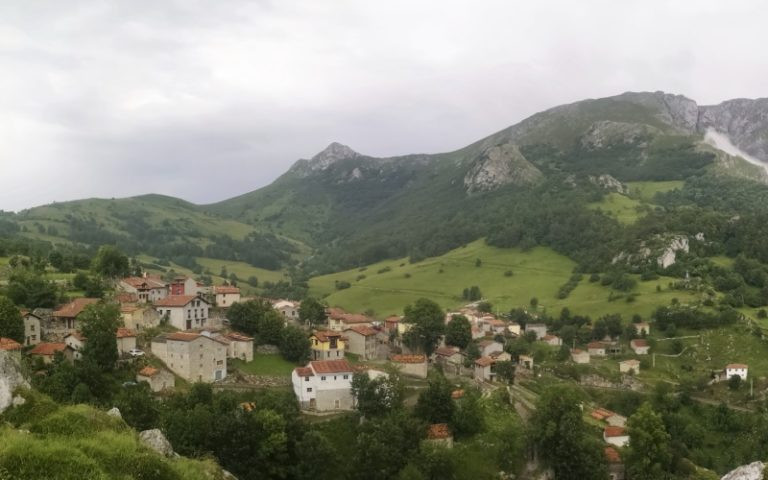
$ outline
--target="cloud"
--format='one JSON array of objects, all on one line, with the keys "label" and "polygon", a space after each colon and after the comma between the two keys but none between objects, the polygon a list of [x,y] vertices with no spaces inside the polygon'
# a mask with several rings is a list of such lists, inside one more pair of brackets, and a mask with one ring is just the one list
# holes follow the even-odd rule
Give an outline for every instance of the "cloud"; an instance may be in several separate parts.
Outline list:
[{"label": "cloud", "polygon": [[298,158],[308,158],[332,141],[343,142],[364,153],[378,156],[454,150],[556,104],[636,90],[664,90],[688,95],[702,103],[716,103],[728,98],[762,96],[768,67],[757,61],[753,50],[764,42],[761,21],[768,12],[768,6],[756,1],[682,3],[674,1],[643,2],[487,1],[361,2],[357,1],[139,0],[128,2],[10,0],[0,4],[0,70],[0,113],[0,209],[15,210],[48,202],[95,196],[113,197],[158,192],[202,203],[223,199],[268,184]]}]

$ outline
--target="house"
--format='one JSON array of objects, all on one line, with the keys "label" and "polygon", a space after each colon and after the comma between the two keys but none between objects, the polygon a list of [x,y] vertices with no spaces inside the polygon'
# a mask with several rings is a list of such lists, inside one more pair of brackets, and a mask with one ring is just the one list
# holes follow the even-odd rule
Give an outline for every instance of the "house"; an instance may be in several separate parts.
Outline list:
[{"label": "house", "polygon": [[253,360],[254,349],[253,338],[242,334],[233,332],[223,336],[229,341],[228,354],[228,358],[239,359],[248,362]]},{"label": "house", "polygon": [[215,296],[215,302],[217,306],[224,308],[228,308],[234,303],[240,302],[241,298],[240,288],[233,286],[216,286],[212,289]]},{"label": "house", "polygon": [[588,353],[592,356],[597,356],[602,357],[606,356],[606,347],[604,343],[595,341],[596,342],[591,342],[587,345],[587,349]]},{"label": "house", "polygon": [[175,378],[173,374],[167,370],[162,368],[157,368],[150,366],[146,366],[137,373],[136,382],[146,382],[149,384],[151,391],[156,392],[174,388],[175,384]]},{"label": "house", "polygon": [[611,412],[612,414],[605,419],[609,426],[626,427],[627,418],[621,415]]},{"label": "house", "polygon": [[525,333],[534,332],[536,333],[536,339],[540,339],[547,335],[547,325],[540,323],[531,323],[526,325],[525,329]]},{"label": "house", "polygon": [[76,320],[86,307],[98,303],[100,299],[92,298],[77,298],[66,304],[53,312],[50,324],[50,331],[46,331],[46,334],[62,337],[67,334],[78,330],[80,326]]},{"label": "house", "polygon": [[154,306],[161,318],[167,318],[170,325],[180,330],[188,330],[205,326],[209,317],[210,304],[204,299],[196,295],[172,295],[154,302]]},{"label": "house", "polygon": [[170,296],[196,296],[200,293],[198,283],[192,278],[184,276],[178,276],[172,280],[168,286]]},{"label": "house", "polygon": [[619,369],[621,373],[625,373],[638,374],[640,373],[640,361],[632,359],[626,360],[619,362]]},{"label": "house", "polygon": [[144,329],[159,326],[161,317],[157,310],[152,305],[123,304],[120,308],[122,321],[125,327],[137,331],[141,331]]},{"label": "house", "polygon": [[634,339],[630,341],[630,348],[638,355],[647,355],[649,351],[650,347],[646,339]]},{"label": "house", "polygon": [[[481,327],[476,326],[472,326],[471,329],[472,339],[474,340],[482,338],[485,338],[485,333],[482,329]],[[411,324],[406,324],[409,325]]]},{"label": "house", "polygon": [[[404,335],[413,328],[414,324],[413,323],[405,322],[404,319],[400,319],[397,326],[397,331],[399,336],[401,337]],[[480,336],[484,336],[484,332],[483,334],[482,332]]]},{"label": "house", "polygon": [[385,324],[385,330],[388,332],[397,331],[399,323],[400,323],[401,317],[397,316],[390,316],[385,319],[384,326]]},{"label": "house", "polygon": [[286,321],[299,322],[300,302],[296,302],[288,300],[279,300],[272,303],[273,308],[281,314]]},{"label": "house", "polygon": [[21,313],[24,325],[24,346],[36,345],[42,341],[41,334],[41,318],[28,310],[22,310]]},{"label": "house", "polygon": [[486,326],[487,330],[494,334],[498,334],[503,335],[506,330],[506,323],[502,320],[491,317],[483,320]]},{"label": "house", "polygon": [[448,346],[437,348],[433,356],[433,361],[442,366],[444,370],[456,374],[460,374],[462,366],[464,365],[465,355],[456,347],[451,347]]},{"label": "house", "polygon": [[504,345],[499,342],[489,339],[477,341],[477,345],[481,356],[489,356],[491,353],[504,350]]},{"label": "house", "polygon": [[42,358],[44,363],[48,364],[52,362],[56,352],[60,352],[66,355],[65,350],[68,348],[66,343],[56,343],[42,342],[34,346],[28,353],[30,356]]},{"label": "house", "polygon": [[725,377],[727,381],[734,376],[739,376],[743,380],[747,380],[748,366],[745,364],[737,364],[733,363],[735,364],[730,364],[726,366],[725,371]]},{"label": "house", "polygon": [[518,364],[519,366],[529,370],[533,370],[534,364],[534,360],[532,356],[526,355],[519,355],[518,360]]},{"label": "house", "polygon": [[327,331],[316,331],[310,337],[311,358],[314,360],[320,360],[343,359],[345,354],[346,346],[346,339],[342,336],[341,332]]},{"label": "house", "polygon": [[513,322],[506,326],[508,327],[507,328],[508,332],[515,336],[520,336],[521,332],[521,326],[517,323]]},{"label": "house", "polygon": [[426,378],[428,367],[426,355],[417,354],[415,355],[392,355],[389,360],[398,367],[403,375],[406,375],[421,378]]},{"label": "house", "polygon": [[21,356],[22,345],[18,342],[10,338],[0,337],[0,351],[8,352],[8,354],[20,360]]},{"label": "house", "polygon": [[604,448],[604,455],[608,468],[609,480],[625,480],[625,468],[618,451],[613,446],[609,446]]},{"label": "house", "polygon": [[354,325],[343,331],[346,338],[346,347],[348,352],[358,355],[362,359],[368,360],[376,358],[378,354],[377,349],[378,342],[377,337],[378,330],[368,326]]},{"label": "house", "polygon": [[583,350],[577,349],[571,349],[571,358],[574,363],[581,364],[586,364],[590,363],[590,356],[589,352]]},{"label": "house", "polygon": [[72,355],[73,359],[78,360],[82,358],[81,350],[82,350],[86,342],[86,338],[78,331],[67,334],[64,338],[64,342],[72,351]]},{"label": "house", "polygon": [[487,381],[491,382],[495,380],[496,376],[494,367],[496,362],[495,360],[488,356],[483,356],[475,360],[474,365],[474,379],[482,381]]},{"label": "house", "polygon": [[439,424],[433,424],[428,427],[426,441],[433,444],[437,444],[449,449],[453,447],[453,436],[449,426],[445,423],[441,423]]},{"label": "house", "polygon": [[541,338],[543,342],[551,346],[561,346],[562,344],[562,340],[560,337],[553,335],[548,334]]},{"label": "house", "polygon": [[304,367],[298,367],[293,370],[291,378],[294,392],[302,409],[307,409],[315,411],[342,410],[351,410],[354,406],[354,399],[351,393],[351,381],[353,374],[353,369],[345,359],[340,360],[325,360],[311,361]]},{"label": "house", "polygon": [[489,354],[490,358],[491,358],[497,362],[511,361],[512,360],[512,356],[508,353],[504,351],[496,351]]},{"label": "house", "polygon": [[225,342],[219,341],[215,338],[207,335],[191,332],[175,332],[157,337],[152,340],[151,347],[152,353],[165,363],[168,368],[179,376],[190,382],[204,382],[208,383],[224,379],[227,374],[226,362],[228,346]]},{"label": "house", "polygon": [[371,327],[373,322],[371,318],[361,314],[354,314],[348,313],[341,309],[337,308],[330,308],[328,311],[328,321],[329,329],[331,330],[340,332],[354,325],[365,326]]},{"label": "house", "polygon": [[127,328],[119,327],[116,332],[116,338],[118,354],[122,354],[127,353],[131,350],[136,348],[136,333],[132,330]]},{"label": "house", "polygon": [[644,322],[639,322],[641,323],[634,323],[635,330],[638,335],[649,335],[650,333],[650,326],[648,323]]},{"label": "house", "polygon": [[622,447],[626,446],[629,442],[629,436],[625,428],[616,426],[608,426],[604,428],[603,437],[605,442],[609,444],[613,445],[617,447]]},{"label": "house", "polygon": [[128,277],[121,280],[118,285],[119,289],[126,293],[136,295],[137,301],[143,303],[152,303],[168,296],[168,288],[165,283],[158,279],[150,277]]}]

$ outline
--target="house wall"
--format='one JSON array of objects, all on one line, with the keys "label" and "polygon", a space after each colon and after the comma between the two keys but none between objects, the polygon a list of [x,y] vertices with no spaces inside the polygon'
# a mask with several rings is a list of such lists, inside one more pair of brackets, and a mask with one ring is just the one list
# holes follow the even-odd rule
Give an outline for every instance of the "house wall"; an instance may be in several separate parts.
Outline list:
[{"label": "house wall", "polygon": [[604,437],[605,442],[612,445],[619,447],[623,447],[629,443],[629,436],[619,436],[615,437]]},{"label": "house wall", "polygon": [[[354,405],[354,400],[351,394],[351,386],[352,372],[344,372],[306,377],[299,377],[295,370],[292,374],[292,382],[295,394],[302,408],[306,409],[310,408],[311,402],[315,400],[315,410],[320,411],[341,409],[346,410],[352,409]],[[313,389],[308,393],[307,388]]]},{"label": "house wall", "polygon": [[209,383],[226,377],[226,366],[227,346],[205,336],[201,336],[192,341],[166,340],[167,350],[166,365],[178,375],[187,380],[193,382],[199,381]]},{"label": "house wall", "polygon": [[172,373],[160,368],[158,373],[151,377],[148,377],[137,375],[137,382],[145,381],[149,384],[151,391],[158,392],[167,389],[172,389],[175,385],[175,378]]},{"label": "house wall", "polygon": [[484,367],[475,364],[474,369],[474,378],[478,380],[487,381],[492,381],[491,365]]},{"label": "house wall", "polygon": [[726,379],[730,379],[733,376],[739,376],[743,379],[741,380],[746,380],[747,378],[747,369],[727,369],[726,372]]},{"label": "house wall", "polygon": [[534,331],[537,335],[537,339],[540,339],[544,337],[547,333],[547,328],[544,324],[544,326],[526,326],[526,333],[530,331]]},{"label": "house wall", "polygon": [[376,347],[377,343],[374,335],[368,336],[361,335],[353,330],[348,330],[343,333],[348,338],[347,351],[358,355],[367,360],[376,358]]},{"label": "house wall", "polygon": [[83,349],[84,343],[73,336],[68,336],[64,339],[64,343],[70,347],[74,350],[73,358],[77,360],[81,359],[82,355],[80,351]]},{"label": "house wall", "polygon": [[202,327],[207,325],[207,321],[209,317],[209,305],[204,301],[199,298],[191,301],[183,307],[157,307],[157,311],[161,319],[167,313],[169,313],[169,324],[178,329],[185,330]]},{"label": "house wall", "polygon": [[136,348],[136,336],[132,337],[127,337],[117,338],[117,345],[118,353],[126,353],[130,350]]},{"label": "house wall", "polygon": [[240,293],[216,293],[216,305],[220,307],[228,307],[235,303],[240,302],[241,297]]},{"label": "house wall", "polygon": [[35,345],[41,342],[41,334],[42,336],[40,319],[33,315],[27,315],[23,317],[24,325],[24,329],[25,333],[24,344],[26,346]]},{"label": "house wall", "polygon": [[488,356],[492,353],[498,351],[504,351],[504,346],[500,343],[495,341],[480,349],[481,355],[482,356]]},{"label": "house wall", "polygon": [[153,355],[154,355],[167,364],[167,342],[161,342],[151,341],[151,351]]},{"label": "house wall", "polygon": [[249,362],[253,360],[253,341],[247,342],[231,340],[230,338],[229,353],[229,357],[240,359]]},{"label": "house wall", "polygon": [[136,331],[140,331],[147,328],[158,326],[160,322],[160,315],[157,310],[150,308],[140,308],[132,312],[124,312],[122,315],[123,322],[125,327]]},{"label": "house wall", "polygon": [[403,375],[407,375],[416,377],[421,378],[427,378],[427,373],[428,367],[426,362],[421,363],[394,363],[400,370]]}]

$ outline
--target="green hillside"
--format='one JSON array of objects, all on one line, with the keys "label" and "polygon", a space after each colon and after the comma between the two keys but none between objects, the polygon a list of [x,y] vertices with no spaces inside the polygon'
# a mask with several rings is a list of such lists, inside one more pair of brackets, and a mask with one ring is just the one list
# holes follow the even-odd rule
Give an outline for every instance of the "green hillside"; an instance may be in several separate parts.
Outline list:
[{"label": "green hillside", "polygon": [[[537,297],[540,309],[556,314],[565,306],[572,311],[595,317],[612,313],[621,313],[628,317],[636,312],[647,317],[657,306],[669,304],[675,297],[682,303],[695,302],[697,298],[692,293],[668,290],[667,285],[672,279],[662,277],[655,281],[639,282],[631,303],[620,292],[613,292],[618,299],[609,302],[612,290],[598,282],[589,282],[586,275],[566,299],[557,299],[559,287],[568,281],[575,263],[547,248],[538,247],[526,252],[516,249],[503,249],[489,246],[479,240],[440,256],[411,264],[405,259],[381,262],[364,267],[310,279],[310,294],[324,297],[328,305],[341,307],[351,311],[371,310],[379,317],[394,314],[402,314],[403,307],[422,297],[431,298],[447,309],[455,308],[467,303],[462,297],[463,288],[479,286],[485,300],[491,301],[496,311],[506,311],[518,307],[528,307],[531,298]],[[350,282],[351,287],[341,290],[335,288],[338,281]],[[662,292],[656,292],[656,285],[661,285]],[[481,266],[476,266],[477,259],[481,259]],[[512,276],[505,275],[511,270]]]}]

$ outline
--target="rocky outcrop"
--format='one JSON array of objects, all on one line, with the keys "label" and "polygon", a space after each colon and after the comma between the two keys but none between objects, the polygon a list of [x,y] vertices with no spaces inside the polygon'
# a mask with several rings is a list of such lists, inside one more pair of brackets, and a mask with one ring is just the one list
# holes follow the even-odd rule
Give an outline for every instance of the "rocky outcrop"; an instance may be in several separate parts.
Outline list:
[{"label": "rocky outcrop", "polygon": [[588,178],[590,182],[604,189],[624,194],[629,194],[629,188],[624,184],[612,176],[607,174],[604,174],[596,177],[594,176],[589,176]]},{"label": "rocky outcrop", "polygon": [[117,418],[122,419],[122,416],[120,410],[116,407],[114,407],[107,411],[107,415]]},{"label": "rocky outcrop", "polygon": [[139,439],[141,443],[164,456],[171,457],[175,455],[171,444],[164,435],[160,429],[152,429],[150,430],[146,430],[139,433]]},{"label": "rocky outcrop", "polygon": [[25,387],[29,388],[29,384],[23,376],[18,358],[9,352],[4,351],[0,351],[0,414],[15,402],[13,392],[20,387]]},{"label": "rocky outcrop", "polygon": [[609,121],[594,122],[581,139],[581,146],[587,149],[594,150],[619,145],[634,145],[641,148],[645,148],[652,139],[654,135],[661,133],[657,128],[644,124]]},{"label": "rocky outcrop", "polygon": [[763,472],[766,466],[763,462],[758,461],[747,465],[739,467],[723,476],[720,480],[763,480],[764,478]]},{"label": "rocky outcrop", "polygon": [[726,136],[734,145],[748,154],[764,162],[768,162],[768,98],[761,99],[740,99],[730,100],[717,105],[700,107],[697,129],[699,133],[704,134],[710,128]]},{"label": "rocky outcrop", "polygon": [[662,268],[666,268],[672,265],[676,262],[676,253],[681,251],[687,253],[689,252],[689,242],[687,237],[683,236],[673,236],[670,240],[665,249],[657,259],[657,264]]},{"label": "rocky outcrop", "polygon": [[535,166],[526,160],[516,144],[507,143],[488,148],[478,159],[473,162],[464,178],[464,185],[467,192],[471,193],[495,190],[500,187],[511,184],[516,185],[525,185],[535,182],[542,174]]},{"label": "rocky outcrop", "polygon": [[298,161],[291,167],[291,171],[300,176],[305,177],[315,172],[324,171],[341,160],[354,159],[361,157],[361,155],[345,145],[335,142],[333,142],[324,149],[309,160],[303,159]]}]

